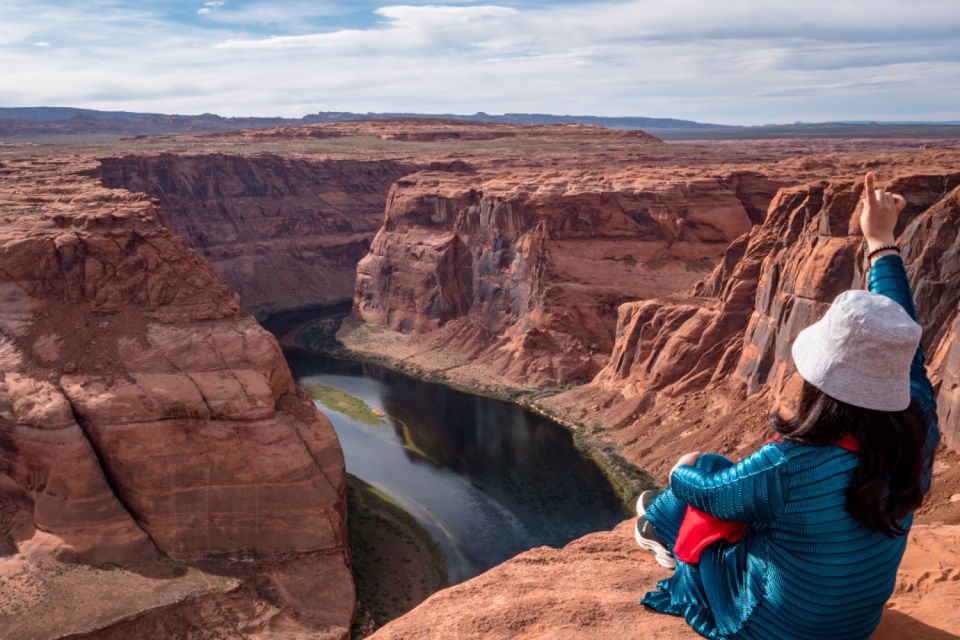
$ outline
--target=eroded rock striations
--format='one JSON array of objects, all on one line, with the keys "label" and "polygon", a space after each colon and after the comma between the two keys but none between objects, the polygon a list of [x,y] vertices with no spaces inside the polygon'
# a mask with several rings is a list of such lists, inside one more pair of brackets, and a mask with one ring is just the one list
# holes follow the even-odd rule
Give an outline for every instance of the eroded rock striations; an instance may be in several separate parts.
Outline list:
[{"label": "eroded rock striations", "polygon": [[371,237],[382,224],[384,204],[390,184],[416,168],[412,163],[391,160],[315,159],[273,154],[187,154],[164,153],[157,155],[127,155],[102,158],[98,173],[105,186],[146,193],[157,199],[173,228],[194,248],[207,258],[223,281],[239,294],[245,308],[258,314],[348,299],[353,295],[356,264],[369,250]]},{"label": "eroded rock striations", "polygon": [[459,351],[459,357],[472,367],[520,386],[539,387],[591,380],[614,344],[615,309],[626,300],[656,297],[690,286],[712,266],[729,242],[748,231],[780,184],[757,173],[742,172],[642,184],[626,176],[619,185],[600,184],[594,177],[573,172],[546,174],[528,171],[521,182],[483,171],[473,175],[418,173],[400,179],[390,190],[384,225],[373,240],[370,253],[358,265],[355,311],[366,324],[426,336],[442,351]]},{"label": "eroded rock striations", "polygon": [[[705,434],[726,435],[726,445],[748,446],[762,431],[733,433],[723,426],[735,413],[736,399],[759,411],[775,397],[790,398],[800,388],[789,349],[798,332],[822,316],[830,302],[843,290],[864,286],[867,270],[858,230],[852,226],[862,185],[853,180],[835,179],[782,189],[772,203],[765,221],[732,243],[712,274],[685,293],[620,306],[616,342],[608,363],[589,385],[547,401],[584,419],[590,407],[605,407],[599,418],[611,426],[619,441],[633,448],[639,463],[653,464],[653,456],[662,457],[663,448],[649,446],[661,438],[688,439],[684,446],[702,448]],[[938,393],[941,422],[948,445],[957,447],[956,340],[955,324],[960,297],[957,229],[960,225],[957,197],[960,173],[948,172],[938,175],[900,175],[890,185],[908,198],[909,206],[899,234],[925,332],[923,340],[930,374]],[[712,406],[699,417],[695,408],[683,416],[687,397],[699,409]]]},{"label": "eroded rock striations", "polygon": [[[957,186],[934,205],[913,220],[905,229],[898,240],[905,245],[909,273],[917,302],[917,311],[924,323],[924,343],[927,355],[928,369],[933,372],[938,382],[938,411],[946,444],[960,452],[960,186]],[[960,179],[955,179],[950,184],[960,184]]]},{"label": "eroded rock striations", "polygon": [[[248,602],[231,622],[253,631],[257,625],[314,632],[319,637],[345,637],[355,600],[345,544],[345,477],[342,453],[331,424],[296,386],[275,339],[242,311],[238,299],[207,264],[163,223],[154,205],[144,195],[104,188],[89,177],[94,163],[51,159],[4,162],[0,201],[0,503],[1,571],[9,598],[0,598],[0,620],[15,638],[36,638],[133,623],[155,607],[193,606],[189,594]],[[238,556],[260,564],[262,587],[249,590],[240,580],[200,579],[191,567]],[[82,565],[95,573],[104,562],[121,568],[98,576],[118,592],[102,606],[68,607],[55,594],[83,591]],[[172,582],[142,581],[136,575],[162,572]],[[231,576],[230,561],[215,571]],[[45,627],[52,618],[59,623],[53,631]]]}]

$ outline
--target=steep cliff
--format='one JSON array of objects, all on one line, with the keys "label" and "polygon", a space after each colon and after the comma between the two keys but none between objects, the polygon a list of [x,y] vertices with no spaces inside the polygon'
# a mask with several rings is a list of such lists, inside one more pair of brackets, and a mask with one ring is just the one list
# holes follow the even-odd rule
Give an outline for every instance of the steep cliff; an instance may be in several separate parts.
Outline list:
[{"label": "steep cliff", "polygon": [[396,179],[416,169],[411,163],[387,160],[314,159],[272,154],[184,154],[164,153],[157,155],[127,155],[101,158],[98,174],[105,186],[146,193],[157,199],[173,228],[194,248],[210,261],[220,278],[238,293],[246,310],[262,313],[351,298],[354,288],[356,263],[368,252],[371,238],[381,225],[387,190]]},{"label": "steep cliff", "polygon": [[[800,386],[788,349],[799,331],[821,316],[835,296],[845,289],[865,286],[866,264],[858,231],[851,227],[862,185],[851,179],[833,179],[782,189],[772,203],[765,221],[732,243],[712,273],[686,293],[624,304],[618,309],[617,340],[608,363],[590,384],[544,401],[545,405],[580,420],[603,423],[603,433],[626,447],[627,457],[648,468],[667,468],[682,450],[717,448],[728,452],[744,450],[757,442],[772,398],[790,399]],[[960,173],[947,171],[937,174],[900,174],[888,185],[906,196],[910,205],[898,230],[923,327],[928,369],[938,394],[941,423],[947,444],[957,447],[956,326],[960,292],[957,230],[960,225],[957,189]]]},{"label": "steep cliff", "polygon": [[[237,295],[225,286],[207,263],[163,224],[158,211],[144,195],[104,188],[89,177],[95,162],[48,159],[4,162],[0,190],[0,507],[0,568],[5,596],[0,599],[0,624],[9,638],[37,638],[116,627],[136,636],[137,622],[154,610],[172,611],[210,600],[246,602],[228,624],[308,630],[320,637],[344,637],[349,627],[354,600],[345,541],[345,478],[342,452],[330,423],[295,385],[276,341],[240,308]],[[92,585],[112,585],[112,597],[68,604]]]},{"label": "steep cliff", "polygon": [[[418,173],[401,178],[389,192],[384,225],[373,240],[370,253],[358,265],[355,313],[364,323],[427,338],[430,357],[449,357],[465,364],[462,374],[477,380],[500,377],[514,386],[539,387],[591,380],[613,346],[616,307],[629,300],[658,297],[690,286],[709,271],[730,241],[747,232],[761,215],[780,183],[760,174],[740,171],[725,175],[660,180],[652,184],[624,178],[619,185],[602,184],[593,176],[574,172],[524,175],[523,182],[482,171],[475,174]],[[363,338],[344,333],[346,344],[363,348]]]},{"label": "steep cliff", "polygon": [[[928,355],[928,368],[939,381],[937,393],[939,415],[946,444],[960,452],[960,185],[908,225],[898,240],[906,246],[905,253],[912,285],[917,301],[917,310],[925,330],[923,341]],[[959,173],[950,184],[960,184]]]}]

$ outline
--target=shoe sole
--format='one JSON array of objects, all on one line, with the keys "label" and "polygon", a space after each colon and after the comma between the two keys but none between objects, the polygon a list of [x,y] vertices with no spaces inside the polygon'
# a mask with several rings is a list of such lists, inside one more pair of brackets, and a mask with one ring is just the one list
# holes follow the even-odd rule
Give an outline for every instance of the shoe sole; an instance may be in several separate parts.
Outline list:
[{"label": "shoe sole", "polygon": [[654,493],[648,490],[643,492],[638,496],[635,507],[638,516],[645,516],[646,510],[642,503],[644,496],[648,494]]},{"label": "shoe sole", "polygon": [[676,568],[676,560],[659,544],[641,537],[639,530],[635,526],[635,540],[640,547],[653,553],[658,564],[664,567],[673,569]]}]

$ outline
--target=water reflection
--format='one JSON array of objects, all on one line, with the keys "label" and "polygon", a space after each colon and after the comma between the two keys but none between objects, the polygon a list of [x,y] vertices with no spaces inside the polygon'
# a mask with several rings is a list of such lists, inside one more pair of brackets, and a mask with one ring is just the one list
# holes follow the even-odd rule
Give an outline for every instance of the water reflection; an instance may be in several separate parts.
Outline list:
[{"label": "water reflection", "polygon": [[395,497],[427,528],[447,554],[451,582],[460,582],[524,550],[541,545],[560,546],[588,532],[612,527],[624,517],[621,504],[598,468],[575,451],[569,431],[514,404],[465,394],[440,385],[423,382],[378,366],[291,351],[286,355],[297,380],[340,388],[388,414],[385,426],[370,426],[325,409],[343,445],[348,471]]}]

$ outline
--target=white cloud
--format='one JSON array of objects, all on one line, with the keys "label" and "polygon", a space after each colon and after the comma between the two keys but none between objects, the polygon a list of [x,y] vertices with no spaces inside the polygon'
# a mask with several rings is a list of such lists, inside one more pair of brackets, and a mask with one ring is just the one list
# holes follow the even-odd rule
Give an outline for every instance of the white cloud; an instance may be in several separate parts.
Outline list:
[{"label": "white cloud", "polygon": [[232,4],[228,6],[226,0],[218,0],[214,2],[208,2],[197,12],[214,22],[223,25],[250,26],[266,26],[301,29],[312,19],[341,15],[349,11],[349,5],[344,3],[324,0],[287,0],[283,2],[249,2],[238,5]]},{"label": "white cloud", "polygon": [[[709,0],[629,0],[528,6],[520,0],[471,4],[436,1],[432,4],[394,4],[377,7],[369,27],[311,29],[311,18],[337,21],[345,3],[304,1],[236,3],[208,2],[198,9],[210,9],[196,25],[173,22],[145,4],[120,9],[112,0],[98,0],[96,11],[43,3],[29,16],[0,0],[0,77],[4,104],[62,104],[150,111],[217,112],[226,115],[296,115],[323,110],[494,113],[525,111],[666,116],[725,122],[756,122],[854,118],[957,118],[960,101],[960,51],[954,35],[960,26],[960,4],[923,0],[849,0],[841,5],[823,0],[789,3],[771,0],[724,4]],[[20,46],[40,39],[58,43],[41,57]],[[265,24],[275,35],[261,35]]]},{"label": "white cloud", "polygon": [[514,8],[499,6],[429,6],[389,6],[376,9],[375,13],[387,19],[386,25],[368,29],[341,29],[336,31],[304,35],[279,36],[257,39],[227,40],[214,46],[218,48],[311,48],[333,50],[339,53],[366,53],[394,49],[406,50],[444,45],[454,41],[461,45],[480,46],[488,42],[491,30],[505,27],[524,15]]},{"label": "white cloud", "polygon": [[203,16],[207,16],[224,5],[226,4],[226,0],[213,0],[204,2],[202,7],[197,10],[197,14]]}]

